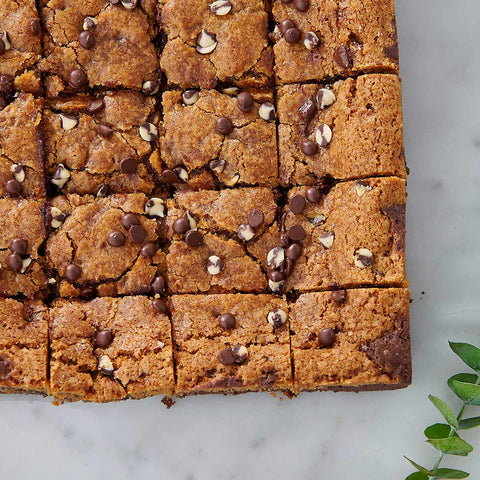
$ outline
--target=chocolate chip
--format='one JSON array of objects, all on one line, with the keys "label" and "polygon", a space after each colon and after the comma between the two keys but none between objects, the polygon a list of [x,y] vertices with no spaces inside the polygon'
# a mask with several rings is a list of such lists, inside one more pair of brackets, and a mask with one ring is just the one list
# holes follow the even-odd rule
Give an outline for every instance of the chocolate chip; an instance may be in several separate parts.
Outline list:
[{"label": "chocolate chip", "polygon": [[12,196],[17,196],[21,194],[22,192],[22,187],[20,183],[16,180],[10,180],[6,182],[6,184],[5,189],[8,194]]},{"label": "chocolate chip", "polygon": [[259,115],[262,119],[267,121],[271,121],[275,120],[275,110],[274,105],[270,102],[265,102],[260,105],[259,110]]},{"label": "chocolate chip", "polygon": [[252,239],[255,235],[255,232],[253,228],[249,225],[245,224],[241,224],[238,228],[237,233],[240,240],[244,241],[248,241]]},{"label": "chocolate chip", "polygon": [[97,290],[94,286],[90,285],[81,289],[79,293],[80,297],[84,299],[92,299],[98,296],[98,294]]},{"label": "chocolate chip", "polygon": [[146,236],[143,227],[140,225],[133,225],[129,228],[128,233],[129,237],[132,242],[138,244],[138,243],[142,243],[145,239]]},{"label": "chocolate chip", "polygon": [[227,95],[234,96],[238,94],[239,90],[239,88],[235,86],[230,86],[222,88],[221,92]]},{"label": "chocolate chip", "polygon": [[372,186],[363,180],[358,180],[355,185],[357,196],[361,197],[366,193],[372,190]]},{"label": "chocolate chip", "polygon": [[293,0],[293,6],[298,10],[302,12],[304,12],[308,10],[309,6],[309,0]]},{"label": "chocolate chip", "polygon": [[84,31],[79,34],[78,41],[81,47],[88,50],[92,48],[93,47],[95,42],[93,34],[89,31]]},{"label": "chocolate chip", "polygon": [[302,250],[302,246],[301,245],[297,243],[293,243],[287,248],[286,253],[287,258],[293,261],[297,260],[301,255]]},{"label": "chocolate chip", "polygon": [[82,26],[85,31],[93,28],[96,26],[96,22],[94,18],[89,16],[88,16],[84,18],[83,24]]},{"label": "chocolate chip", "polygon": [[399,59],[399,50],[398,43],[396,43],[392,45],[387,47],[384,47],[383,51],[386,56],[395,63],[398,63]]},{"label": "chocolate chip", "polygon": [[69,85],[74,88],[78,89],[84,86],[87,82],[87,76],[84,70],[80,69],[75,69],[70,72],[69,77]]},{"label": "chocolate chip", "polygon": [[220,327],[226,330],[234,328],[235,324],[235,317],[233,314],[229,313],[225,313],[219,316],[219,323]]},{"label": "chocolate chip", "polygon": [[105,125],[99,125],[97,130],[100,136],[104,137],[105,138],[109,138],[114,132],[115,131],[111,128]]},{"label": "chocolate chip", "polygon": [[339,304],[343,304],[345,302],[347,293],[345,289],[341,289],[343,290],[336,290],[332,292],[332,298],[335,302]]},{"label": "chocolate chip", "polygon": [[162,173],[160,177],[160,181],[163,183],[168,184],[173,184],[178,182],[178,178],[176,174],[173,170],[167,169],[162,172]]},{"label": "chocolate chip", "polygon": [[144,244],[141,250],[141,256],[145,258],[150,258],[154,257],[157,251],[156,245],[150,242],[148,243]]},{"label": "chocolate chip", "polygon": [[242,92],[238,94],[237,99],[237,104],[240,110],[244,112],[249,112],[253,109],[254,105],[254,101],[253,97],[250,93],[246,92]]},{"label": "chocolate chip", "polygon": [[203,29],[197,37],[196,42],[197,44],[196,51],[201,54],[208,54],[214,51],[217,45],[216,35]]},{"label": "chocolate chip", "polygon": [[123,215],[121,219],[121,224],[124,228],[128,230],[134,225],[138,225],[141,223],[140,222],[137,216],[133,214],[128,213],[128,214]]},{"label": "chocolate chip", "polygon": [[143,123],[139,128],[139,133],[142,139],[148,142],[152,142],[153,141],[157,138],[158,134],[158,132],[157,128],[154,124],[150,123]]},{"label": "chocolate chip", "polygon": [[98,370],[102,372],[105,375],[109,376],[113,374],[114,370],[113,364],[110,358],[106,355],[102,355],[99,360],[98,365]]},{"label": "chocolate chip", "polygon": [[229,366],[234,364],[235,362],[235,358],[233,352],[231,348],[226,348],[220,352],[218,356],[218,360],[224,365]]},{"label": "chocolate chip", "polygon": [[66,216],[61,210],[56,207],[51,207],[50,212],[49,218],[51,219],[50,222],[51,227],[55,229],[60,227],[64,222],[66,218]]},{"label": "chocolate chip", "polygon": [[248,358],[248,351],[246,347],[241,345],[237,345],[231,349],[233,350],[232,351],[235,363],[240,364],[240,365],[244,363],[245,363]]},{"label": "chocolate chip", "polygon": [[192,230],[187,233],[185,237],[185,241],[189,247],[196,247],[202,244],[203,242],[203,236],[197,231],[196,230]]},{"label": "chocolate chip", "polygon": [[299,214],[304,210],[306,203],[305,199],[302,195],[296,194],[298,195],[295,195],[290,199],[289,204],[290,209],[293,214]]},{"label": "chocolate chip", "polygon": [[27,240],[26,240],[22,238],[17,238],[13,240],[12,240],[10,244],[10,248],[12,252],[22,256],[26,255],[28,246]]},{"label": "chocolate chip", "polygon": [[144,83],[142,87],[142,92],[146,95],[153,95],[159,92],[159,84],[157,81],[153,80],[149,80]]},{"label": "chocolate chip", "polygon": [[22,165],[20,164],[15,164],[10,167],[10,171],[12,174],[15,180],[19,182],[19,183],[23,183],[25,180],[25,170],[24,170]]},{"label": "chocolate chip", "polygon": [[144,207],[145,212],[148,216],[155,217],[164,218],[166,214],[166,210],[165,203],[161,198],[151,197],[145,204],[145,209]]},{"label": "chocolate chip", "polygon": [[301,38],[301,33],[299,29],[295,27],[292,27],[285,31],[284,36],[285,39],[287,43],[293,44],[298,43],[298,42]]},{"label": "chocolate chip", "polygon": [[60,114],[59,116],[61,121],[61,125],[64,130],[68,131],[78,126],[79,120],[78,116],[65,114]]},{"label": "chocolate chip", "polygon": [[174,221],[174,222],[172,227],[175,233],[182,234],[186,233],[190,228],[190,224],[187,218],[183,217],[181,217]]},{"label": "chocolate chip", "polygon": [[2,74],[1,76],[0,74],[0,95],[4,96],[9,97],[14,94],[15,90],[14,85],[14,78],[10,75],[6,74]]},{"label": "chocolate chip", "polygon": [[305,123],[309,124],[314,117],[315,117],[316,111],[316,106],[313,97],[309,96],[305,101],[299,108],[299,112]]},{"label": "chocolate chip", "polygon": [[319,345],[323,347],[330,347],[334,344],[336,337],[336,335],[333,329],[329,328],[321,329],[317,336]]},{"label": "chocolate chip", "polygon": [[0,96],[0,110],[2,110],[6,107],[8,103],[6,99],[2,96]]},{"label": "chocolate chip", "polygon": [[64,275],[67,280],[71,283],[75,282],[80,276],[81,272],[79,267],[74,264],[70,264],[66,266]]},{"label": "chocolate chip", "polygon": [[131,10],[135,8],[137,6],[138,0],[121,0],[123,7],[129,10]]},{"label": "chocolate chip", "polygon": [[35,19],[30,21],[30,30],[33,35],[37,35],[39,34],[41,30],[40,27],[40,22],[37,20]]},{"label": "chocolate chip", "polygon": [[317,186],[320,190],[323,195],[327,195],[330,191],[334,185],[334,181],[333,177],[332,177],[328,175],[321,177],[317,182]]},{"label": "chocolate chip", "polygon": [[352,63],[349,51],[345,45],[340,45],[336,50],[334,54],[334,60],[344,71],[352,66]]},{"label": "chocolate chip", "polygon": [[215,159],[216,160],[211,160],[209,163],[209,168],[214,172],[217,174],[222,173],[224,169],[226,163],[225,160]]},{"label": "chocolate chip", "polygon": [[309,50],[315,50],[319,47],[320,43],[319,37],[317,36],[315,32],[309,31],[305,33],[304,38],[304,46]]},{"label": "chocolate chip", "polygon": [[274,328],[276,328],[280,327],[286,323],[288,317],[286,313],[282,310],[278,308],[275,308],[268,313],[267,320]]},{"label": "chocolate chip", "polygon": [[315,139],[317,143],[320,147],[325,147],[329,145],[331,141],[332,137],[332,131],[328,125],[324,124],[321,124],[316,128],[315,133]]},{"label": "chocolate chip", "polygon": [[196,103],[198,99],[199,94],[197,90],[189,89],[190,90],[185,90],[182,94],[182,99],[184,104],[187,105],[192,105]]},{"label": "chocolate chip", "polygon": [[322,88],[318,90],[316,97],[316,102],[319,109],[323,109],[331,105],[336,102],[336,97],[332,90],[324,88]]},{"label": "chocolate chip", "polygon": [[98,198],[104,198],[110,195],[111,194],[111,190],[109,186],[107,185],[102,185],[98,190],[96,196]]},{"label": "chocolate chip", "polygon": [[11,361],[6,357],[2,355],[1,357],[0,355],[0,379],[5,380],[9,377],[12,369]]},{"label": "chocolate chip", "polygon": [[101,97],[97,99],[93,100],[88,103],[87,108],[88,112],[95,114],[98,113],[103,110],[104,106],[105,106],[104,101]]},{"label": "chocolate chip", "polygon": [[291,244],[291,240],[290,239],[286,233],[282,233],[280,236],[280,243],[283,247],[287,247]]},{"label": "chocolate chip", "polygon": [[125,243],[125,236],[122,232],[116,231],[110,232],[107,238],[107,243],[112,246],[115,247],[119,247],[124,245]]},{"label": "chocolate chip", "polygon": [[307,139],[307,140],[302,141],[300,145],[300,149],[304,154],[309,156],[314,155],[318,153],[318,144],[315,142],[311,140]]},{"label": "chocolate chip", "polygon": [[304,239],[306,234],[304,228],[300,225],[294,225],[289,228],[287,233],[289,237],[292,241],[296,242],[300,241]]},{"label": "chocolate chip", "polygon": [[218,256],[212,255],[207,260],[207,270],[209,274],[213,275],[217,275],[222,272],[224,268],[224,264],[223,262]]},{"label": "chocolate chip", "polygon": [[153,281],[151,285],[151,290],[152,288],[153,293],[161,293],[165,292],[166,288],[166,284],[165,279],[161,276],[157,276]]},{"label": "chocolate chip", "polygon": [[364,248],[360,248],[355,251],[354,256],[354,260],[355,266],[356,266],[361,269],[364,269],[372,265],[374,257],[373,258],[373,254],[370,249]]},{"label": "chocolate chip", "polygon": [[285,250],[281,247],[275,247],[267,253],[267,264],[270,269],[280,269],[284,265],[285,257]]},{"label": "chocolate chip", "polygon": [[99,348],[107,348],[112,342],[114,337],[113,332],[109,329],[104,329],[98,332],[97,332],[95,340],[95,346]]},{"label": "chocolate chip", "polygon": [[279,25],[280,32],[284,35],[289,29],[294,28],[296,27],[295,23],[292,20],[288,19],[284,19]]},{"label": "chocolate chip", "polygon": [[248,214],[248,223],[251,227],[255,229],[261,226],[264,222],[264,212],[258,209],[252,209]]},{"label": "chocolate chip", "polygon": [[185,183],[189,182],[188,181],[188,172],[185,167],[181,166],[178,166],[173,169],[174,172],[177,176],[180,182]]},{"label": "chocolate chip", "polygon": [[330,231],[318,237],[319,243],[321,243],[322,244],[324,248],[328,249],[332,247],[334,242],[335,235],[334,232]]},{"label": "chocolate chip", "polygon": [[271,281],[275,283],[279,283],[285,280],[285,274],[282,272],[277,270],[273,270],[268,273],[268,277]]},{"label": "chocolate chip", "polygon": [[210,11],[214,14],[220,16],[226,15],[230,12],[232,8],[232,4],[227,0],[217,0],[210,4]]},{"label": "chocolate chip", "polygon": [[15,253],[11,253],[7,258],[7,263],[8,269],[14,272],[20,272],[22,269],[23,265],[22,258],[19,254]]},{"label": "chocolate chip", "polygon": [[120,161],[120,169],[122,173],[133,173],[137,170],[138,164],[137,160],[133,157],[126,157]]},{"label": "chocolate chip", "polygon": [[163,300],[158,298],[155,298],[152,303],[154,308],[160,313],[165,314],[169,311],[168,310],[167,306]]},{"label": "chocolate chip", "polygon": [[215,126],[216,131],[224,135],[226,135],[230,134],[233,130],[233,125],[232,121],[228,118],[224,117],[221,117],[217,119]]}]

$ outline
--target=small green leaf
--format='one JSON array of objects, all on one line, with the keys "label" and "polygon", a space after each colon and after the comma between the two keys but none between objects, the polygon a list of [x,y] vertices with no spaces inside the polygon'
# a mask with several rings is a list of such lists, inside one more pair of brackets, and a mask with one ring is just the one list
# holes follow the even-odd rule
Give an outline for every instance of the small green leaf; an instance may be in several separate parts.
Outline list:
[{"label": "small green leaf", "polygon": [[420,465],[416,463],[412,460],[405,456],[403,457],[408,460],[417,470],[427,475],[432,476],[433,476],[433,473]]},{"label": "small green leaf", "polygon": [[458,422],[456,416],[447,404],[439,398],[429,394],[429,399],[433,404],[440,412],[446,421],[453,427],[458,428]]},{"label": "small green leaf", "polygon": [[426,474],[419,471],[417,471],[408,476],[405,480],[429,480],[430,477]]},{"label": "small green leaf", "polygon": [[444,468],[439,468],[432,472],[432,475],[439,479],[461,479],[469,477],[469,473],[460,470]]},{"label": "small green leaf", "polygon": [[431,439],[426,442],[430,444],[435,448],[445,454],[455,455],[462,456],[467,456],[474,448],[462,439],[458,437],[449,437],[451,438]]},{"label": "small green leaf", "polygon": [[453,379],[449,385],[451,389],[457,396],[463,400],[468,404],[473,405],[480,405],[480,386],[470,383],[466,383]]},{"label": "small green leaf", "polygon": [[472,345],[465,343],[459,343],[449,342],[451,349],[470,367],[480,373],[480,349]]},{"label": "small green leaf", "polygon": [[460,420],[459,425],[459,429],[464,430],[474,428],[480,425],[480,417],[471,417],[473,418],[463,419],[465,420]]},{"label": "small green leaf", "polygon": [[474,374],[466,373],[461,373],[453,376],[448,379],[447,383],[450,388],[451,381],[456,380],[461,381],[459,382],[474,384],[478,381],[478,376]]},{"label": "small green leaf", "polygon": [[425,436],[429,439],[439,439],[446,438],[450,436],[451,429],[450,425],[438,423],[430,426],[426,428],[424,432]]}]

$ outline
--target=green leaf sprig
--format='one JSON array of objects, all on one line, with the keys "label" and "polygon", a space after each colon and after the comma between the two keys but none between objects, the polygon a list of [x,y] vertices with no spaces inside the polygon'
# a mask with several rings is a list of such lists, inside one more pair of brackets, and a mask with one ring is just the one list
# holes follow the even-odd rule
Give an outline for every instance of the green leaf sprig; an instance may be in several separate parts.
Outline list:
[{"label": "green leaf sprig", "polygon": [[452,376],[447,382],[448,386],[457,397],[461,399],[463,403],[458,414],[456,416],[451,408],[440,398],[430,395],[429,399],[442,415],[446,423],[436,423],[426,428],[424,432],[428,443],[440,452],[439,456],[432,469],[428,469],[405,457],[416,469],[417,471],[409,475],[405,480],[453,479],[461,479],[466,478],[470,475],[466,471],[439,467],[445,455],[467,456],[474,448],[459,436],[458,432],[480,426],[480,416],[463,419],[467,406],[480,406],[480,349],[470,344],[449,342],[450,347],[463,361],[467,365],[475,371],[475,373],[462,373]]}]

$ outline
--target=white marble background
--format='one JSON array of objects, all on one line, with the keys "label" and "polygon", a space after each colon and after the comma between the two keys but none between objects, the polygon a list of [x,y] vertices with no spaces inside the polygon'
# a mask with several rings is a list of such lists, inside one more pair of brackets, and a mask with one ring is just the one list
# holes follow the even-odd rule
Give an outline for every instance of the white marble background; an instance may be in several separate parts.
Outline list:
[{"label": "white marble background", "polygon": [[[411,470],[401,456],[406,454],[431,467],[435,452],[423,442],[423,428],[440,419],[426,397],[430,392],[453,400],[443,381],[463,368],[446,346],[449,339],[464,340],[480,345],[480,26],[480,0],[397,0],[404,92],[407,158],[410,167],[408,217],[408,267],[412,288],[412,321],[414,372],[414,385],[405,391],[378,393],[346,394],[323,393],[304,394],[294,400],[274,398],[267,394],[252,394],[235,397],[207,396],[181,400],[168,412],[158,399],[107,405],[76,404],[54,407],[45,399],[14,396],[0,398],[0,478],[7,480],[27,479],[74,480],[114,478],[118,479],[221,480],[236,479],[330,479],[351,480],[403,479]],[[472,479],[480,479],[480,432],[471,431],[467,437],[478,447],[469,458],[449,463],[470,470]]]}]

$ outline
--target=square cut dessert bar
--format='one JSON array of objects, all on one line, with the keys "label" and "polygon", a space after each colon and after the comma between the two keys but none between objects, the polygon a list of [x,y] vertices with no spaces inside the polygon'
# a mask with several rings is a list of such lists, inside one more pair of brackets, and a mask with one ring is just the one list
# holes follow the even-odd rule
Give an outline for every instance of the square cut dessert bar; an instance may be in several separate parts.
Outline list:
[{"label": "square cut dessert bar", "polygon": [[281,225],[282,234],[276,245],[271,243],[270,248],[275,248],[277,262],[272,266],[287,276],[282,290],[303,292],[317,290],[326,290],[338,287],[347,288],[365,286],[408,286],[405,271],[405,181],[395,177],[385,177],[329,184],[325,179],[323,184],[313,187],[295,187],[288,192],[288,203],[285,207]]},{"label": "square cut dessert bar", "polygon": [[156,0],[126,0],[115,2],[103,0],[91,0],[87,2],[48,0],[40,0],[40,11],[45,30],[44,37],[44,57],[39,65],[41,71],[45,73],[45,84],[47,96],[54,97],[61,93],[82,91],[89,88],[111,88],[118,87],[151,93],[158,89],[158,56],[153,42],[156,35],[156,28],[154,22],[156,14]]},{"label": "square cut dessert bar", "polygon": [[12,97],[16,90],[28,93],[39,94],[42,88],[40,76],[36,68],[37,63],[40,59],[42,54],[41,29],[35,0],[1,0],[0,5],[0,104],[4,102],[5,98]]},{"label": "square cut dessert bar", "polygon": [[0,204],[0,297],[8,297],[21,296],[30,298],[46,296],[47,278],[45,273],[43,259],[40,252],[46,237],[43,219],[45,202],[41,200],[2,198]]},{"label": "square cut dessert bar", "polygon": [[200,87],[206,89],[214,88],[219,84],[233,84],[242,87],[264,87],[272,83],[273,69],[273,53],[268,41],[268,15],[266,11],[266,2],[259,0],[218,1],[202,0],[160,0],[161,15],[160,19],[161,27],[166,38],[166,43],[161,55],[160,64],[169,84],[182,88]]},{"label": "square cut dessert bar", "polygon": [[329,86],[313,84],[299,85],[286,85],[280,88],[278,94],[280,179],[283,185],[312,185],[317,178],[327,175],[343,180],[356,178],[380,176],[390,176],[406,177],[406,170],[403,146],[403,126],[401,102],[401,82],[397,75],[373,74],[336,82]]},{"label": "square cut dessert bar", "polygon": [[206,393],[235,393],[251,391],[290,389],[292,384],[288,308],[286,301],[271,295],[214,294],[216,295],[175,295],[171,297],[171,316],[177,381],[175,393],[179,395]]},{"label": "square cut dessert bar", "polygon": [[263,243],[259,244],[262,236],[267,234],[272,228],[277,230],[276,225],[277,204],[273,191],[267,188],[247,188],[210,191],[180,192],[167,201],[168,212],[166,224],[166,237],[170,240],[167,257],[167,267],[168,285],[170,293],[197,293],[264,292],[267,287],[267,278],[262,256]]},{"label": "square cut dessert bar", "polygon": [[58,294],[62,297],[82,297],[127,295],[152,293],[161,295],[165,290],[165,280],[162,275],[165,269],[165,255],[162,251],[162,234],[161,221],[165,214],[165,206],[163,200],[157,197],[147,197],[142,194],[113,195],[105,198],[96,198],[73,194],[50,199],[46,217],[51,232],[46,245],[46,258],[47,266],[52,276],[50,281],[57,286]]},{"label": "square cut dessert bar", "polygon": [[277,25],[273,34],[276,76],[279,83],[292,83],[314,81],[321,81],[339,76],[349,76],[358,74],[375,72],[398,73],[398,43],[395,17],[394,0],[312,0],[308,1],[291,2],[275,1],[273,7],[273,15]]},{"label": "square cut dessert bar", "polygon": [[188,174],[187,185],[190,189],[241,186],[274,186],[278,184],[277,148],[275,120],[275,110],[272,102],[273,92],[251,93],[247,91],[239,93],[236,97],[224,94],[214,90],[188,90],[184,92],[172,91],[163,93],[163,134],[160,139],[162,159],[168,169],[183,168]]},{"label": "square cut dessert bar", "polygon": [[388,288],[382,289],[368,288],[302,294],[290,307],[291,346],[294,374],[294,392],[305,390],[381,390],[403,388],[411,383],[411,367],[409,321],[409,290],[402,288]]},{"label": "square cut dessert bar", "polygon": [[59,192],[97,195],[102,196],[112,193],[127,193],[142,192],[148,194],[152,192],[161,169],[158,148],[156,148],[158,133],[158,116],[155,97],[146,97],[139,92],[112,91],[95,97],[82,95],[52,100],[44,114],[44,129],[47,179],[49,187]]},{"label": "square cut dessert bar", "polygon": [[0,303],[0,393],[28,393],[45,394],[49,391],[47,376],[48,354],[48,333],[47,308],[38,301],[21,301],[1,298]]},{"label": "square cut dessert bar", "polygon": [[42,103],[29,94],[20,94],[17,98],[0,111],[0,197],[10,196],[15,197],[40,197],[45,195],[45,189],[43,171],[42,131],[41,127],[42,111]]},{"label": "square cut dessert bar", "polygon": [[88,302],[61,300],[55,301],[49,313],[50,345],[50,380],[51,392],[56,402],[83,400],[87,401],[104,402],[133,398],[143,398],[151,395],[172,393],[174,388],[174,374],[172,352],[171,329],[168,317],[156,309],[152,300],[147,297],[134,297],[112,298],[103,297]]}]

